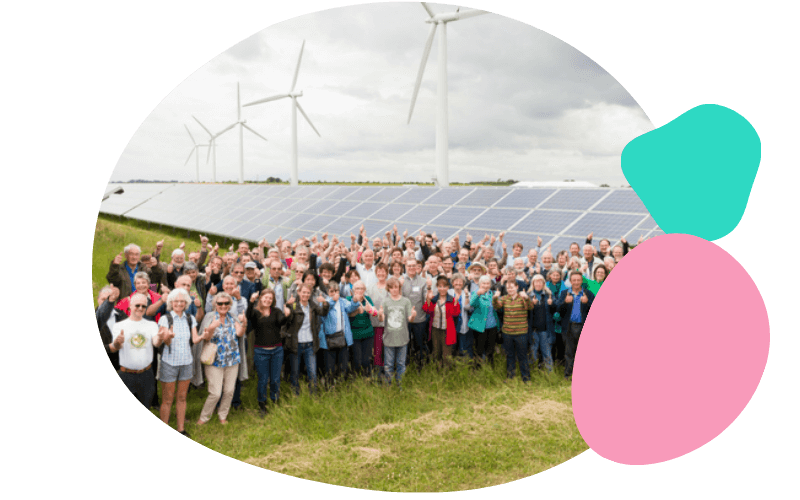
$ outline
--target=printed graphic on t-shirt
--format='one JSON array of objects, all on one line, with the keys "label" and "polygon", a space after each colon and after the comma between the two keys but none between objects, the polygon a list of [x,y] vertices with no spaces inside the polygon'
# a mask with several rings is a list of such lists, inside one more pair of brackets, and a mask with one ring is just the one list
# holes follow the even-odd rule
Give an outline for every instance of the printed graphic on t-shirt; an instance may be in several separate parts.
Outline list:
[{"label": "printed graphic on t-shirt", "polygon": [[390,308],[387,319],[387,323],[390,329],[399,329],[403,326],[404,322],[403,323],[404,308]]},{"label": "printed graphic on t-shirt", "polygon": [[141,333],[135,333],[131,338],[130,342],[132,347],[136,348],[140,348],[144,347],[146,341],[145,336]]}]

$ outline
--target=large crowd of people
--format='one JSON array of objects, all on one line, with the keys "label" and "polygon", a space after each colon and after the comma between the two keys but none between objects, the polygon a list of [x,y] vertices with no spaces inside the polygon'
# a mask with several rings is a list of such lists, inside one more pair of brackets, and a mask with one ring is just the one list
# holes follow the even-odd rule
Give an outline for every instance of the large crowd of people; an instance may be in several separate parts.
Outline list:
[{"label": "large crowd of people", "polygon": [[552,371],[555,364],[563,365],[563,376],[570,380],[582,328],[598,289],[630,247],[624,239],[614,247],[604,238],[595,249],[590,233],[582,247],[577,242],[560,251],[539,246],[527,249],[516,241],[509,246],[504,234],[486,235],[480,240],[438,239],[436,234],[400,235],[397,228],[371,241],[362,225],[360,232],[341,239],[334,235],[259,243],[253,248],[245,241],[225,252],[201,235],[199,249],[189,252],[183,243],[165,259],[161,240],[148,255],[131,242],[110,262],[106,285],[98,292],[96,317],[103,344],[122,381],[142,404],[156,409],[167,424],[175,402],[178,432],[185,433],[187,391],[207,384],[208,396],[196,424],[208,423],[215,411],[221,423],[226,424],[230,409],[242,408],[241,385],[255,371],[257,399],[261,416],[280,400],[281,378],[288,375],[292,392],[301,393],[301,366],[311,394],[358,377],[399,387],[408,364],[420,368],[432,362],[446,371],[458,356],[478,370],[493,363],[499,347],[504,351],[508,378],[514,378],[518,366],[521,379],[529,382],[531,368]]}]

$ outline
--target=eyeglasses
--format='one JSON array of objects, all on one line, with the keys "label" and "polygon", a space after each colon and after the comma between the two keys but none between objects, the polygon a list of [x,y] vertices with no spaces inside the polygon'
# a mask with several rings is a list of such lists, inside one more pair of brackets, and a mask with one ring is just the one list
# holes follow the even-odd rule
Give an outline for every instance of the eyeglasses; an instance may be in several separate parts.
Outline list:
[{"label": "eyeglasses", "polygon": [[136,304],[137,305],[133,305],[132,308],[137,309],[139,308],[146,309],[147,306],[146,305]]},{"label": "eyeglasses", "polygon": [[218,302],[217,305],[220,306],[230,306],[230,302]]},{"label": "eyeglasses", "polygon": [[241,271],[235,271],[231,274],[243,274],[243,272]]}]

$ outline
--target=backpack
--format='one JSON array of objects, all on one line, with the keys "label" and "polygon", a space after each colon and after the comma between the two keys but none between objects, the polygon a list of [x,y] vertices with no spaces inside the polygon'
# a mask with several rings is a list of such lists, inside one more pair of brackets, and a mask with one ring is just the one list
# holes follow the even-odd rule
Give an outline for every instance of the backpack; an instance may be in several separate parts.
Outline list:
[{"label": "backpack", "polygon": [[[188,323],[190,327],[190,347],[194,344],[193,339],[191,335],[191,325],[194,321],[196,324],[196,319],[194,319],[194,316],[186,311],[184,311],[184,314]],[[168,328],[172,328],[174,320],[171,313],[167,312],[165,315],[168,323]],[[163,354],[164,347],[166,346],[168,353],[171,353],[171,345],[167,345],[162,343],[159,349],[159,354]]]}]

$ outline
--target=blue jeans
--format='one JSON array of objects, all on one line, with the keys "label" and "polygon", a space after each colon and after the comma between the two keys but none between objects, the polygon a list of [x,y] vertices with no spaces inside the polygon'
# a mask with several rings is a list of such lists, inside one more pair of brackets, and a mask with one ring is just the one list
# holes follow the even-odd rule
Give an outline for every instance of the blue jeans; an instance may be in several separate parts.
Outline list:
[{"label": "blue jeans", "polygon": [[459,354],[463,356],[467,356],[472,360],[474,356],[473,348],[474,344],[474,335],[472,329],[468,329],[468,331],[463,334],[459,333],[458,338]]},{"label": "blue jeans", "polygon": [[313,349],[313,342],[298,343],[297,353],[290,353],[291,376],[290,380],[294,390],[295,394],[299,394],[299,373],[300,359],[302,358],[305,364],[307,374],[309,381],[309,388],[312,395],[315,391],[317,381],[316,376],[317,369],[316,362],[316,356]]},{"label": "blue jeans", "polygon": [[399,385],[406,368],[407,345],[396,347],[384,346],[383,354],[384,358],[384,373],[388,384],[391,384],[392,374],[395,373],[395,365],[396,367],[396,380]]},{"label": "blue jeans", "polygon": [[538,365],[539,354],[541,353],[541,357],[547,367],[548,371],[552,371],[552,367],[553,363],[551,345],[553,339],[548,331],[532,331],[529,333],[531,345],[531,357],[535,369]]},{"label": "blue jeans", "polygon": [[372,352],[374,340],[372,336],[364,339],[354,339],[352,347],[353,361],[353,368],[358,374],[371,375],[371,365],[370,360]]},{"label": "blue jeans", "polygon": [[503,345],[507,360],[507,378],[513,378],[516,367],[516,362],[519,363],[522,380],[526,383],[530,378],[530,373],[528,363],[528,334],[514,335],[504,334],[503,339]]},{"label": "blue jeans", "polygon": [[283,347],[279,347],[272,349],[254,348],[254,363],[258,378],[257,389],[258,403],[266,403],[267,384],[269,380],[270,398],[273,402],[277,403],[279,397],[280,381],[280,376],[284,355]]}]

